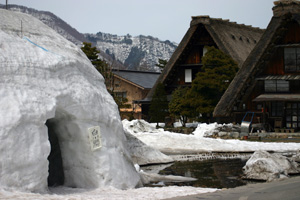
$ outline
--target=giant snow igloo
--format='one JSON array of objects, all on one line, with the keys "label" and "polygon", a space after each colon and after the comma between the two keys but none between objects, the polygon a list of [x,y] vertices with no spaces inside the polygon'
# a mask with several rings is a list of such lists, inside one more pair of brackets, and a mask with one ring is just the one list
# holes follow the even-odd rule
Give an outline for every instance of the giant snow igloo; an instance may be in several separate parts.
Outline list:
[{"label": "giant snow igloo", "polygon": [[[24,191],[43,192],[47,190],[48,186],[63,185],[70,187],[91,188],[106,186],[111,186],[123,189],[135,187],[138,183],[140,178],[133,165],[126,147],[126,140],[116,104],[106,89],[103,78],[95,69],[82,51],[73,44],[65,39],[50,28],[35,18],[25,14],[0,9],[0,130],[0,188],[13,188]],[[100,126],[101,140],[94,140],[90,135],[90,130],[99,131]],[[101,148],[95,149],[91,142],[101,142]],[[98,133],[96,139],[100,137]]]}]

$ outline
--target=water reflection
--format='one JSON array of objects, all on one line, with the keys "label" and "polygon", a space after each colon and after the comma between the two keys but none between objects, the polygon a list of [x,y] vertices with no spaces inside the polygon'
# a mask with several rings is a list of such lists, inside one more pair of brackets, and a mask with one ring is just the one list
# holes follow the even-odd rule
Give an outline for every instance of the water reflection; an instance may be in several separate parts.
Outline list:
[{"label": "water reflection", "polygon": [[145,172],[158,173],[164,175],[175,175],[196,178],[199,180],[191,182],[175,183],[163,183],[168,186],[172,185],[185,186],[201,187],[218,188],[232,188],[243,185],[248,183],[240,178],[243,175],[242,168],[245,164],[247,160],[235,159],[230,159],[226,160],[222,159],[216,159],[212,160],[194,161],[180,162],[176,162],[172,164],[142,167]]}]

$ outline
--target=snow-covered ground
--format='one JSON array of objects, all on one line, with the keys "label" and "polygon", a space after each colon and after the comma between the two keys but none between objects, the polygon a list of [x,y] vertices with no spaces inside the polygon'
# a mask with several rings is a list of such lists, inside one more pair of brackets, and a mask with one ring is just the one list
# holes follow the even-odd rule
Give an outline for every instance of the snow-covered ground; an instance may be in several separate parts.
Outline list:
[{"label": "snow-covered ground", "polygon": [[300,150],[300,143],[272,143],[258,142],[235,140],[229,140],[206,138],[202,135],[209,135],[209,132],[215,131],[220,125],[215,123],[209,124],[199,124],[197,128],[193,134],[189,135],[174,133],[166,131],[162,129],[157,129],[152,125],[142,120],[141,121],[135,120],[131,121],[123,120],[123,125],[125,129],[146,144],[152,147],[157,149],[166,154],[190,154],[194,153],[215,152],[252,152],[260,150],[269,151],[280,152],[284,152],[295,151]]},{"label": "snow-covered ground", "polygon": [[[232,152],[266,150],[282,152],[287,151],[295,151],[300,150],[300,143],[274,143],[252,142],[233,140],[228,140],[205,138],[202,135],[214,130],[221,125],[213,124],[200,124],[193,134],[187,135],[163,131],[163,129],[156,129],[155,126],[143,121],[134,120],[134,121],[123,120],[124,129],[128,132],[134,135],[150,146],[157,148],[165,152],[184,154],[187,152],[226,152],[224,151]],[[14,191],[0,190],[0,199],[64,199],[106,199],[163,199],[181,196],[211,192],[217,191],[216,189],[210,188],[180,187],[178,186],[172,186],[168,187],[160,187],[154,188],[146,187],[135,189],[121,190],[110,187],[106,187],[93,190],[79,189],[62,187],[50,188],[49,194],[43,194],[27,193]]]},{"label": "snow-covered ground", "polygon": [[161,187],[154,188],[146,187],[137,189],[121,190],[116,189],[111,187],[107,188],[103,188],[94,190],[88,190],[68,188],[61,187],[55,188],[51,190],[52,194],[44,194],[28,193],[12,191],[5,191],[0,189],[0,199],[11,200],[17,200],[15,199],[24,200],[72,200],[109,200],[107,199],[115,200],[132,200],[136,199],[147,200],[152,200],[165,199],[175,197],[182,196],[212,192],[216,191],[216,189],[188,187],[171,186],[159,188]]}]

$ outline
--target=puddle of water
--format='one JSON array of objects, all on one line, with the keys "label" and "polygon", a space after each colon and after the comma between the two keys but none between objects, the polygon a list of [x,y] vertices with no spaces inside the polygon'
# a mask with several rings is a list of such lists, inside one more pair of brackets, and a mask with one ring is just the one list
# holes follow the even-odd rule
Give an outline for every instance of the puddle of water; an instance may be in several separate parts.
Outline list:
[{"label": "puddle of water", "polygon": [[164,183],[153,184],[150,186],[163,186],[161,185],[169,186],[173,185],[182,186],[188,186],[210,188],[232,188],[240,186],[245,185],[250,182],[241,179],[242,175],[243,175],[242,168],[248,160],[242,159],[212,159],[214,160],[192,161],[180,162],[176,162],[172,164],[166,165],[161,165],[142,167],[141,169],[147,172],[154,173],[158,173],[162,175],[174,175],[181,176],[190,177],[198,179],[197,181],[188,182]]}]

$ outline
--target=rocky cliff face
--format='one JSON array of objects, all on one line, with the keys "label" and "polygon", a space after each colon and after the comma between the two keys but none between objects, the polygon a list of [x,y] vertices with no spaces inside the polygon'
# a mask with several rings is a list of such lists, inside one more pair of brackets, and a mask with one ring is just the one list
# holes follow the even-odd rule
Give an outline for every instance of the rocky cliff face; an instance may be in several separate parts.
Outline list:
[{"label": "rocky cliff face", "polygon": [[[21,12],[34,16],[57,32],[65,38],[77,45],[80,46],[83,41],[90,42],[97,46],[101,53],[102,58],[113,64],[114,69],[115,68],[137,70],[144,70],[155,71],[159,70],[154,65],[158,63],[158,59],[168,60],[176,49],[177,45],[176,43],[168,41],[162,41],[151,36],[145,36],[141,35],[132,37],[131,35],[120,36],[107,33],[98,32],[97,34],[83,34],[79,32],[57,16],[50,12],[40,11],[22,6],[14,5],[9,5],[10,10]],[[4,8],[5,6],[0,4],[0,8]],[[27,26],[25,23],[24,28]]]}]

